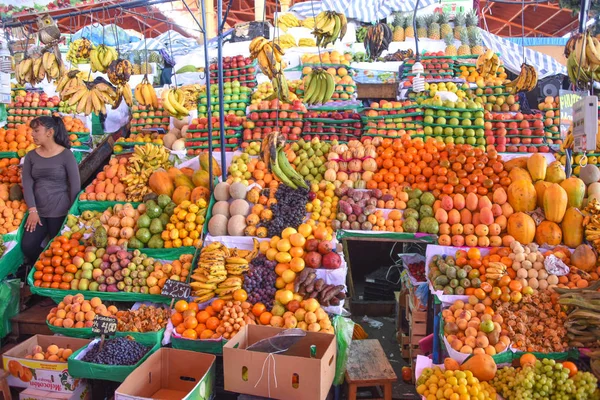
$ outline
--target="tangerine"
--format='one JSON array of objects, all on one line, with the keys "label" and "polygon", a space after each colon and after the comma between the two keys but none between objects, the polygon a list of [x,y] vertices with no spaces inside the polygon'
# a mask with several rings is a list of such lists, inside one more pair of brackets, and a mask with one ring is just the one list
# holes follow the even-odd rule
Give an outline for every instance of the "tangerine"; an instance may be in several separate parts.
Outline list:
[{"label": "tangerine", "polygon": [[206,321],[206,326],[208,331],[209,330],[215,331],[219,326],[220,322],[218,318],[216,317],[211,317]]},{"label": "tangerine", "polygon": [[188,302],[184,300],[180,300],[175,303],[175,310],[178,312],[182,313],[187,310],[188,310],[189,306]]},{"label": "tangerine", "polygon": [[259,318],[260,324],[265,325],[269,325],[272,315],[270,312],[266,311],[262,313]]},{"label": "tangerine", "polygon": [[183,337],[188,339],[192,339],[194,340],[198,338],[197,332],[193,329],[186,329],[182,334]]}]

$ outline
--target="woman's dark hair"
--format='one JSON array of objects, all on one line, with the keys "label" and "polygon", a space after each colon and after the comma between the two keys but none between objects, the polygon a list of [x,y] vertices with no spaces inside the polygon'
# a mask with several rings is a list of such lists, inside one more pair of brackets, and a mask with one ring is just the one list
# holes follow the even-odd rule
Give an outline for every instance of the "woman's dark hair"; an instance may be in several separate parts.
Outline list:
[{"label": "woman's dark hair", "polygon": [[30,122],[30,126],[33,130],[39,126],[43,126],[47,129],[53,129],[54,133],[53,138],[56,143],[68,149],[71,147],[70,141],[68,135],[67,130],[61,117],[59,116],[41,116],[34,119]]}]

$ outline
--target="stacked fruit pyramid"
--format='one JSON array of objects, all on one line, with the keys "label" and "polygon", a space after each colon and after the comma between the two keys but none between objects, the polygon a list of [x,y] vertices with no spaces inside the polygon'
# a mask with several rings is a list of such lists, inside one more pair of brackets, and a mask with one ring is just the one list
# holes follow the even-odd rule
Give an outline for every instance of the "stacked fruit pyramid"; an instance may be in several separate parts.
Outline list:
[{"label": "stacked fruit pyramid", "polygon": [[[223,108],[226,114],[232,114],[241,117],[246,116],[246,107],[250,104],[252,89],[248,86],[242,85],[241,81],[236,80],[224,83],[224,89]],[[218,85],[211,85],[210,90],[212,117],[219,117],[219,89]],[[208,117],[207,111],[208,97],[205,89],[200,95],[198,102],[198,118]]]},{"label": "stacked fruit pyramid", "polygon": [[544,128],[546,132],[548,137],[552,139],[560,139],[560,105],[559,96],[555,97],[547,96],[543,102],[539,103],[538,108],[544,115]]},{"label": "stacked fruit pyramid", "polygon": [[[257,69],[257,63],[250,58],[240,55],[223,58],[223,79],[224,83],[238,81],[250,88],[255,88],[257,85],[256,73]],[[218,65],[216,61],[210,64],[210,80],[211,84],[218,84]]]},{"label": "stacked fruit pyramid", "polygon": [[[454,77],[454,61],[452,57],[444,56],[443,52],[436,53],[434,52],[427,52],[420,58],[424,69],[424,74],[421,75],[428,81],[435,80],[449,79]],[[415,62],[414,58],[406,59],[402,73],[401,79],[411,81],[417,75],[412,72],[412,67]]]},{"label": "stacked fruit pyramid", "polygon": [[303,120],[307,111],[305,105],[299,100],[295,100],[290,103],[283,103],[276,99],[271,100],[264,100],[249,106],[247,118],[243,126],[243,141],[247,143],[264,138],[272,132],[277,130],[283,134],[286,139],[291,140],[298,140],[302,133]]},{"label": "stacked fruit pyramid", "polygon": [[362,117],[364,125],[364,136],[373,137],[377,136],[386,137],[395,137],[407,134],[412,136],[417,135],[423,135],[423,112],[419,105],[412,101],[406,100],[401,102],[397,101],[390,102],[382,99],[380,102],[372,102],[369,108],[365,109]]},{"label": "stacked fruit pyramid", "polygon": [[11,102],[7,107],[7,128],[14,128],[19,124],[27,124],[35,118],[44,115],[51,115],[58,110],[60,100],[57,96],[49,97],[46,93],[37,91],[27,91],[23,89],[14,90],[14,95]]},{"label": "stacked fruit pyramid", "polygon": [[[204,150],[208,149],[209,133],[210,132],[208,124],[209,120],[207,117],[193,119],[187,130],[187,135],[185,145],[189,155],[197,155]],[[240,143],[242,136],[242,127],[245,117],[237,116],[233,114],[228,114],[225,118],[224,122],[225,136],[226,143],[225,144],[226,151],[233,151],[237,149]],[[211,117],[212,129],[212,141],[213,149],[220,150],[220,122],[219,117]]]},{"label": "stacked fruit pyramid", "polygon": [[162,100],[158,99],[159,105],[158,109],[153,109],[151,106],[137,105],[132,106],[131,134],[141,134],[144,130],[161,128],[168,132],[170,122],[169,113],[162,108]]},{"label": "stacked fruit pyramid", "polygon": [[484,116],[485,120],[485,134],[487,144],[495,146],[497,151],[502,152],[519,152],[524,153],[549,152],[549,144],[560,144],[560,140],[554,139],[550,133],[545,132],[541,113],[532,114],[514,113],[494,113],[486,112]]},{"label": "stacked fruit pyramid", "polygon": [[302,136],[304,140],[310,140],[314,137],[318,137],[322,141],[329,141],[334,140],[347,142],[351,139],[360,138],[362,134],[363,124],[361,120],[361,116],[355,109],[349,108],[335,111],[320,111],[312,110],[307,112],[302,130]]},{"label": "stacked fruit pyramid", "polygon": [[453,102],[448,100],[444,101],[437,98],[423,100],[420,105],[424,108],[424,117],[423,122],[425,138],[434,137],[438,140],[442,140],[446,143],[465,144],[473,145],[485,150],[486,141],[484,133],[484,111],[482,106],[474,101],[468,100]]},{"label": "stacked fruit pyramid", "polygon": [[[317,55],[306,55],[302,57],[302,62],[303,66],[302,73],[302,81],[316,68],[323,68],[334,77],[335,85],[335,89],[332,95],[330,102],[336,102],[356,99],[357,86],[353,78],[354,71],[349,66],[349,61],[344,54],[343,56],[335,50],[329,53],[322,53],[321,56]],[[301,97],[304,93],[304,83],[297,88],[296,93]]]}]

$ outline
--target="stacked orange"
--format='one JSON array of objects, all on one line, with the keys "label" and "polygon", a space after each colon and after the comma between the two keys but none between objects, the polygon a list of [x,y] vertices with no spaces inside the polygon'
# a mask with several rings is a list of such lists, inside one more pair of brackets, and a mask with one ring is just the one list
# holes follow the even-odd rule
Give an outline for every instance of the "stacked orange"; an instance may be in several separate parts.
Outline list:
[{"label": "stacked orange", "polygon": [[5,183],[21,183],[21,168],[17,165],[12,164],[6,167],[0,166],[0,182]]},{"label": "stacked orange", "polygon": [[24,156],[33,143],[33,140],[31,134],[32,130],[28,125],[20,124],[14,129],[0,129],[0,152],[18,152],[20,157]]},{"label": "stacked orange", "polygon": [[62,235],[55,237],[46,250],[41,254],[39,259],[34,265],[35,270],[34,275],[34,286],[45,288],[53,288],[65,290],[71,289],[70,282],[75,279],[78,268],[73,262],[73,257],[84,257],[85,245],[80,244],[79,240],[83,237],[80,232],[72,234],[70,239]]},{"label": "stacked orange", "polygon": [[74,133],[89,133],[89,129],[85,125],[83,121],[77,118],[70,116],[63,116],[62,118],[66,128],[69,133],[69,138],[72,145],[77,146],[82,145],[78,136]]},{"label": "stacked orange", "polygon": [[18,200],[10,200],[9,187],[7,184],[0,184],[0,234],[6,234],[14,231],[18,229],[27,210],[27,207],[24,201]]},{"label": "stacked orange", "polygon": [[2,168],[6,167],[10,165],[18,165],[20,162],[19,158],[3,158],[1,159],[0,160],[0,168]]},{"label": "stacked orange", "polygon": [[261,242],[259,251],[266,256],[268,260],[279,262],[275,267],[275,271],[278,276],[275,283],[276,288],[289,290],[293,291],[296,274],[301,272],[305,267],[304,255],[305,251],[304,247],[307,239],[313,232],[311,227],[307,225],[299,227],[300,232],[291,227],[284,229],[281,237],[275,236],[268,241]]},{"label": "stacked orange", "polygon": [[325,52],[318,54],[313,55],[307,54],[302,56],[302,64],[334,64],[345,65],[349,66],[352,59],[352,54],[342,54],[335,50],[334,50],[330,52]]}]

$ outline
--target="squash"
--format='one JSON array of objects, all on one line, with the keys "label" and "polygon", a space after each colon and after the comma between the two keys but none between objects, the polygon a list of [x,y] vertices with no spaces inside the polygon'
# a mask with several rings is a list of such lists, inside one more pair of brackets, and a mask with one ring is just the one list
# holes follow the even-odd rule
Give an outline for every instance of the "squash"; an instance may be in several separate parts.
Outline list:
[{"label": "squash", "polygon": [[504,170],[510,172],[513,168],[518,167],[523,169],[527,168],[527,164],[529,157],[525,156],[521,157],[517,157],[512,159],[511,160],[504,163]]},{"label": "squash", "polygon": [[497,370],[496,362],[494,360],[491,355],[485,354],[474,354],[461,365],[460,368],[463,371],[471,371],[476,378],[480,381],[490,381],[495,377]]},{"label": "squash", "polygon": [[584,233],[583,222],[584,216],[578,208],[572,207],[568,207],[562,221],[563,241],[566,246],[570,248],[575,248],[583,243]]},{"label": "squash", "polygon": [[511,170],[509,174],[509,178],[511,179],[511,182],[515,182],[522,179],[532,182],[532,178],[528,171],[525,169],[518,167],[516,167]]},{"label": "squash", "polygon": [[560,223],[562,220],[566,211],[568,200],[567,192],[557,183],[553,183],[544,191],[543,208],[546,219],[553,222]]},{"label": "squash", "polygon": [[591,272],[595,269],[596,265],[597,257],[594,251],[589,245],[585,244],[580,244],[571,255],[571,264],[580,269],[586,272]]},{"label": "squash", "polygon": [[560,161],[554,161],[548,166],[546,172],[546,176],[544,180],[553,183],[559,183],[566,179],[566,176],[564,168]]},{"label": "squash", "polygon": [[521,178],[520,180],[514,181],[509,185],[507,193],[509,203],[513,208],[515,212],[526,212],[535,210],[536,206],[536,192],[533,184],[529,181]]},{"label": "squash", "polygon": [[538,245],[542,246],[546,245],[551,246],[556,246],[560,244],[562,240],[562,231],[558,224],[551,221],[545,220],[540,223],[536,229],[535,241]]},{"label": "squash", "polygon": [[210,192],[207,188],[201,187],[197,187],[192,190],[190,197],[190,201],[195,204],[198,200],[204,199],[208,204],[210,197]]},{"label": "squash", "polygon": [[545,178],[547,167],[547,162],[546,158],[543,154],[539,153],[534,153],[536,154],[531,155],[527,161],[527,168],[530,174],[533,181],[535,182],[541,180]]},{"label": "squash", "polygon": [[194,184],[190,178],[182,173],[182,174],[179,175],[175,177],[174,182],[175,187],[177,188],[181,186],[185,186],[189,188],[191,190],[190,191],[195,188]]},{"label": "squash", "polygon": [[576,177],[572,176],[570,178],[566,179],[559,184],[566,191],[568,198],[568,206],[573,207],[581,208],[586,191],[586,186],[584,182],[580,179]]},{"label": "squash", "polygon": [[[198,156],[199,163],[201,168],[205,171],[209,171],[209,163],[212,158],[213,169],[212,172],[213,172],[213,176],[220,176],[222,173],[221,169],[215,158],[210,156],[207,151],[205,151]],[[196,185],[199,186],[201,185]]]},{"label": "squash", "polygon": [[535,191],[536,189],[537,198],[536,203],[537,207],[542,208],[543,208],[543,200],[545,191],[551,184],[550,182],[542,181],[537,181],[534,185]]},{"label": "squash", "polygon": [[165,194],[171,197],[175,188],[167,172],[163,170],[158,170],[153,172],[149,179],[148,185],[152,191],[158,195]]},{"label": "squash", "polygon": [[513,214],[508,218],[507,225],[507,233],[511,236],[517,241],[524,245],[531,243],[534,239],[536,231],[536,226],[534,221],[532,217],[522,212],[518,212]]},{"label": "squash", "polygon": [[183,201],[190,200],[192,191],[189,187],[185,186],[178,186],[174,191],[172,197],[173,202],[177,205],[181,204]]}]

